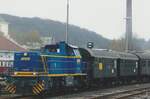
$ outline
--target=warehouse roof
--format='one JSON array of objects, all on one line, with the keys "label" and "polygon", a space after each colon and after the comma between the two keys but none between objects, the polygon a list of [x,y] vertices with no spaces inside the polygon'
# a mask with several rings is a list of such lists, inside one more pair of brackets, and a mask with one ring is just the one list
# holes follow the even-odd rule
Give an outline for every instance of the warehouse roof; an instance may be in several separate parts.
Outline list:
[{"label": "warehouse roof", "polygon": [[26,51],[26,49],[22,47],[18,44],[7,38],[3,36],[0,36],[0,50],[14,51]]}]

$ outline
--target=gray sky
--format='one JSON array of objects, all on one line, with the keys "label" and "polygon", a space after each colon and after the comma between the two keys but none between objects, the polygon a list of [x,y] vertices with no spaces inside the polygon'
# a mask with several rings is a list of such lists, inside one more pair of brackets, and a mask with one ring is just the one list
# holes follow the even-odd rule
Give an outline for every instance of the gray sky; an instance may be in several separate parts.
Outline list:
[{"label": "gray sky", "polygon": [[[76,25],[92,30],[104,36],[104,37],[113,39],[114,38],[118,38],[123,36],[125,32],[125,20],[124,20],[126,13],[125,15],[126,0],[71,0],[70,5],[70,23]],[[27,17],[38,17],[51,19],[60,21],[65,22],[66,20],[66,0],[0,0],[0,13],[12,14],[13,15]],[[150,39],[150,10],[149,12],[150,6],[150,0],[133,0],[133,29],[134,35],[135,35],[141,38]]]}]

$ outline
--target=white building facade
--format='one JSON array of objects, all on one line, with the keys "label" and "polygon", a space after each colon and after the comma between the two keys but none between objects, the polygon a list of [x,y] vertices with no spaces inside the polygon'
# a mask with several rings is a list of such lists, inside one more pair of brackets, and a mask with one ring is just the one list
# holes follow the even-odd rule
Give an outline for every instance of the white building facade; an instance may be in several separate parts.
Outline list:
[{"label": "white building facade", "polygon": [[10,72],[11,69],[9,69],[13,67],[14,56],[14,52],[8,51],[0,51],[0,74],[6,74],[10,73]]},{"label": "white building facade", "polygon": [[9,24],[6,22],[1,18],[0,19],[0,31],[3,32],[5,37],[9,37],[9,33],[8,35],[9,29],[8,31],[9,27]]}]

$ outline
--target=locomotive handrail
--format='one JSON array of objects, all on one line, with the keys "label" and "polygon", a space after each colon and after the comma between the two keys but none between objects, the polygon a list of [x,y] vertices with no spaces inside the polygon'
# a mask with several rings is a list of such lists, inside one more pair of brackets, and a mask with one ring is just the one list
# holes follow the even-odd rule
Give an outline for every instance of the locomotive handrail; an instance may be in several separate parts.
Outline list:
[{"label": "locomotive handrail", "polygon": [[81,56],[70,56],[58,55],[40,55],[42,56],[49,57],[62,58],[81,58]]},{"label": "locomotive handrail", "polygon": [[46,74],[47,72],[47,65],[45,61],[45,57],[43,56],[41,56],[41,58],[44,68]]}]

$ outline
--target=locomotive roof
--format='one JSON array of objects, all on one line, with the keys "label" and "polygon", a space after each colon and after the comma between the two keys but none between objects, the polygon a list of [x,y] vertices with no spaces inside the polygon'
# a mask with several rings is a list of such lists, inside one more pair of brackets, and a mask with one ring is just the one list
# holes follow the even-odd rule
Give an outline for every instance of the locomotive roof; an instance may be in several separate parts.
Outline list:
[{"label": "locomotive roof", "polygon": [[73,48],[76,48],[77,50],[78,47],[74,45],[69,44],[67,45]]},{"label": "locomotive roof", "polygon": [[95,49],[88,49],[89,53],[90,51],[91,56],[96,57],[105,58],[109,58],[120,59],[118,58],[123,59],[127,59],[138,60],[138,57],[135,55],[130,53],[122,52],[113,51],[109,50]]},{"label": "locomotive roof", "polygon": [[[55,44],[45,45],[45,48],[48,48],[53,46],[54,47],[58,47],[59,45],[59,43],[57,43]],[[65,43],[66,45],[72,48],[78,48],[78,47],[70,44],[66,44],[65,42],[61,42],[61,43]]]},{"label": "locomotive roof", "polygon": [[145,59],[150,59],[150,53],[143,52],[139,53],[141,52],[138,53],[134,53],[138,56],[140,57],[138,58]]}]

